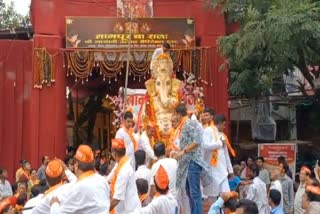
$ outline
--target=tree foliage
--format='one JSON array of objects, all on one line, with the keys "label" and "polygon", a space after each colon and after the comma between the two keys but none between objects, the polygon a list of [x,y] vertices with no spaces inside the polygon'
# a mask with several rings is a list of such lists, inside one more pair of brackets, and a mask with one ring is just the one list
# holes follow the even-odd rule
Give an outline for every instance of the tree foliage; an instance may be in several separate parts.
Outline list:
[{"label": "tree foliage", "polygon": [[[320,65],[320,1],[310,0],[212,0],[209,5],[212,8],[220,7],[234,21],[239,22],[240,28],[237,32],[219,39],[220,52],[227,58],[227,65],[230,72],[231,80],[230,92],[237,96],[256,97],[270,90],[273,84],[273,80],[280,77],[294,67],[299,68],[306,79],[314,89],[314,78],[307,69],[307,65]],[[304,88],[302,82],[300,88]]]},{"label": "tree foliage", "polygon": [[30,20],[29,16],[23,16],[16,11],[15,8],[14,2],[11,2],[7,7],[3,1],[4,0],[0,0],[0,29],[4,30],[9,29],[13,29],[19,27],[25,27],[25,25],[29,24]]}]

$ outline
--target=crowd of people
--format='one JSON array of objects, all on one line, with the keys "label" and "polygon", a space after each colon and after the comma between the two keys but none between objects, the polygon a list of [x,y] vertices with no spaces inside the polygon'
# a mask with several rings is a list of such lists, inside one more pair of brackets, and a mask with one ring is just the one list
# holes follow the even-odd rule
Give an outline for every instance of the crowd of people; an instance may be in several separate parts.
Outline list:
[{"label": "crowd of people", "polygon": [[[207,108],[200,115],[188,114],[184,104],[180,104],[175,108],[175,113],[171,119],[173,129],[167,143],[156,141],[156,125],[151,123],[146,124],[137,131],[133,131],[134,122],[132,112],[125,112],[122,126],[117,132],[111,143],[111,154],[107,151],[93,151],[89,145],[80,145],[76,151],[69,150],[65,161],[44,156],[41,167],[37,170],[33,169],[30,163],[25,160],[21,161],[21,166],[16,173],[16,182],[11,185],[8,180],[8,175],[6,169],[0,169],[0,214],[14,214],[18,213],[47,214],[71,213],[82,214],[103,214],[107,213],[118,214],[200,214],[204,213],[215,214],[259,214],[311,214],[320,213],[320,186],[319,179],[320,169],[317,162],[313,172],[306,165],[300,169],[299,184],[296,189],[293,179],[295,172],[291,172],[287,163],[285,157],[279,157],[277,166],[269,171],[264,167],[264,157],[250,157],[245,161],[232,165],[231,159],[237,155],[224,132],[226,124],[226,118],[220,114],[215,115],[214,109]],[[208,210],[203,208],[207,206]]]}]

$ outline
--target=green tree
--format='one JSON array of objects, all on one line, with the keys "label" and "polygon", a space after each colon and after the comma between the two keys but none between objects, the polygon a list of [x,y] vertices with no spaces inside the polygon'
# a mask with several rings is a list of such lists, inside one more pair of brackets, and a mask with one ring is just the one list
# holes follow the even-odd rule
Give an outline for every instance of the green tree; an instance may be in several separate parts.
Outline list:
[{"label": "green tree", "polygon": [[20,14],[15,10],[15,6],[13,2],[12,2],[6,7],[5,2],[4,4],[3,0],[0,0],[0,29],[13,29],[15,28],[24,26],[28,21],[28,16],[25,17]]},{"label": "green tree", "polygon": [[[219,39],[219,43],[220,51],[226,59],[226,63],[222,65],[221,69],[227,68],[230,72],[231,82],[230,91],[234,96],[258,97],[268,91],[272,86],[274,80],[281,77],[287,72],[295,66],[300,69],[302,73],[313,89],[315,89],[314,78],[307,69],[307,65],[319,65],[320,61],[320,0],[211,0],[208,6],[212,8],[221,8],[224,13],[229,17],[229,21],[234,21],[239,23],[239,30],[235,33],[226,36]],[[300,90],[304,89],[303,83],[300,83]]]}]

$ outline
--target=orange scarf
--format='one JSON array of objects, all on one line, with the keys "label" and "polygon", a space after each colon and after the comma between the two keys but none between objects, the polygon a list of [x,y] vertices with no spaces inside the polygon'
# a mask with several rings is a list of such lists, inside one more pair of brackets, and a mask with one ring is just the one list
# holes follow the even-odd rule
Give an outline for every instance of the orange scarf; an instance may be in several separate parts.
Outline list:
[{"label": "orange scarf", "polygon": [[149,140],[149,143],[151,147],[152,149],[155,143],[153,135],[152,137],[149,137],[147,136]]},{"label": "orange scarf", "polygon": [[175,151],[177,151],[180,149],[175,145],[175,141],[177,129],[175,129],[171,131],[170,136],[170,148],[167,149],[170,149],[171,151],[171,149]]},{"label": "orange scarf", "polygon": [[175,141],[177,138],[181,138],[181,136],[182,130],[188,118],[188,116],[184,116],[186,117],[183,117],[180,123],[176,129],[172,131],[172,133],[170,137],[170,142],[172,143],[170,143],[173,150],[176,151],[181,150],[175,145]]},{"label": "orange scarf", "polygon": [[187,120],[189,119],[188,116],[184,116],[186,117],[183,117],[179,125],[176,130],[175,135],[175,139],[177,139],[177,137],[181,138],[181,136],[182,130]]},{"label": "orange scarf", "polygon": [[[217,166],[218,162],[218,158],[219,150],[216,149],[212,151],[211,165],[215,167]],[[229,140],[227,136],[223,133],[222,134],[224,137],[225,138],[227,147],[229,152],[232,156],[232,157],[236,157],[236,153],[234,149],[233,149]],[[214,135],[215,140],[219,139],[218,138],[216,131],[213,124],[212,124],[209,126],[213,129]]]},{"label": "orange scarf", "polygon": [[141,204],[148,198],[148,194],[146,193],[147,194],[143,194],[139,197]]},{"label": "orange scarf", "polygon": [[22,176],[25,176],[28,181],[29,181],[31,177],[29,172],[27,172],[24,170],[22,170],[22,175],[20,176],[20,180]]},{"label": "orange scarf", "polygon": [[40,180],[36,178],[31,178],[30,181],[32,186],[37,185],[40,183]]},{"label": "orange scarf", "polygon": [[[110,186],[111,188],[111,195],[113,198],[113,196],[115,192],[115,186],[117,179],[119,173],[122,168],[127,162],[130,158],[127,156],[123,156],[125,157],[122,157],[117,166],[117,167],[114,172],[111,182]],[[112,210],[111,210],[110,214],[115,214],[115,209],[114,209]]]},{"label": "orange scarf", "polygon": [[95,174],[95,171],[94,170],[90,170],[82,174],[78,177],[78,181],[77,182],[81,181],[82,180]]},{"label": "orange scarf", "polygon": [[138,145],[135,138],[134,139],[133,133],[133,129],[127,129],[124,125],[123,127],[124,129],[129,136],[131,141],[132,142],[134,147],[134,151],[136,151],[138,149]]},{"label": "orange scarf", "polygon": [[21,212],[23,210],[23,206],[19,205],[16,205],[15,208],[16,211]]},{"label": "orange scarf", "polygon": [[59,183],[49,188],[44,194],[44,196],[45,196],[55,190],[63,184],[62,182]]},{"label": "orange scarf", "polygon": [[222,133],[226,140],[226,144],[229,151],[232,156],[232,157],[236,157],[236,153],[232,146],[231,145],[231,144],[227,136],[223,133]]},{"label": "orange scarf", "polygon": [[[219,151],[218,149],[214,149],[213,151],[212,149],[211,165],[215,167],[217,166],[218,162],[218,157]],[[211,128],[212,128],[214,135],[214,140],[217,141],[218,139],[217,131],[215,127],[214,122],[211,122],[210,127]]]},{"label": "orange scarf", "polygon": [[156,192],[154,196],[154,198],[157,198],[162,195],[158,192]]}]

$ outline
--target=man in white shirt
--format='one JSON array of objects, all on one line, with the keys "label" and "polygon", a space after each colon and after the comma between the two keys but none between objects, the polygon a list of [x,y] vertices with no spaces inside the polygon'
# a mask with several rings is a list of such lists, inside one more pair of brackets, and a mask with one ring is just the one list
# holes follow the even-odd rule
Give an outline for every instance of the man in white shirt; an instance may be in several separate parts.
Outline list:
[{"label": "man in white shirt", "polygon": [[172,129],[170,135],[169,144],[167,146],[167,156],[173,157],[172,156],[176,151],[180,150],[179,130],[177,129],[179,126],[180,125],[178,119],[176,115],[174,113],[171,118],[171,123]]},{"label": "man in white shirt", "polygon": [[142,178],[146,180],[147,180],[148,184],[150,184],[151,176],[151,170],[145,165],[146,155],[145,151],[141,150],[137,150],[135,153],[136,169],[134,176],[135,176],[135,180]]},{"label": "man in white shirt", "polygon": [[[26,202],[26,203],[23,209],[23,214],[30,214],[32,213],[32,209],[38,205],[41,201],[44,196],[45,191],[49,190],[48,189],[47,186],[44,186],[40,184],[41,185],[36,185],[31,188],[32,198]],[[44,172],[45,174],[45,171]]]},{"label": "man in white shirt", "polygon": [[[76,176],[70,171],[62,161],[58,159],[55,159],[49,162],[48,162],[47,166],[45,169],[45,175],[47,182],[48,183],[50,187],[44,194],[40,199],[40,201],[38,201],[39,197],[37,197],[36,201],[35,199],[31,205],[35,205],[35,206],[32,210],[32,214],[46,214],[50,213],[50,207],[51,207],[50,203],[53,197],[59,197],[60,201],[64,200],[63,194],[64,195],[66,191],[69,191],[70,185],[74,184],[77,180]],[[68,184],[63,185],[63,179],[64,175],[66,175],[70,183]]]},{"label": "man in white shirt", "polygon": [[131,112],[127,111],[126,113],[125,111],[123,125],[116,133],[115,139],[121,139],[124,141],[126,150],[126,156],[129,156],[131,159],[131,163],[133,167],[134,165],[134,153],[138,148],[138,144],[134,136],[133,129],[133,123],[134,123],[133,119],[133,115]]},{"label": "man in white shirt", "polygon": [[144,207],[150,202],[150,199],[148,194],[149,190],[149,186],[148,181],[142,178],[140,178],[136,180],[136,184],[140,201],[141,202],[141,206]]},{"label": "man in white shirt", "polygon": [[155,135],[155,125],[151,123],[148,123],[146,127],[146,130],[142,133],[140,138],[139,141],[139,148],[140,148],[145,151],[146,155],[146,165],[149,166],[152,161],[156,159],[154,152],[152,147],[155,143],[154,139]]},{"label": "man in white shirt", "polygon": [[85,145],[80,145],[76,152],[75,159],[75,166],[74,164],[75,171],[78,181],[71,186],[71,188],[66,191],[66,195],[62,201],[59,197],[54,197],[51,201],[51,214],[75,214],[73,213],[82,214],[104,214],[109,212],[110,202],[109,192],[110,190],[105,178],[100,175],[94,171],[94,155],[92,150],[89,146]]},{"label": "man in white shirt", "polygon": [[156,191],[157,192],[150,204],[135,212],[135,213],[146,214],[175,214],[177,209],[177,202],[174,196],[172,196],[169,192],[169,183],[170,183],[168,174],[164,167],[160,165],[154,177],[154,183]]},{"label": "man in white shirt", "polygon": [[151,171],[151,176],[152,176],[150,184],[151,184],[151,189],[150,196],[152,197],[156,194],[155,188],[154,179],[153,179],[157,172],[160,166],[160,165],[165,169],[167,174],[168,174],[169,180],[169,192],[174,196],[176,196],[176,180],[177,162],[175,159],[166,157],[166,149],[164,143],[160,142],[159,142],[154,145],[154,149],[155,155],[158,159],[156,163],[152,166]]},{"label": "man in white shirt", "polygon": [[7,181],[8,175],[7,170],[3,169],[0,169],[0,201],[4,199],[13,195],[12,189],[10,184],[8,180]]},{"label": "man in white shirt", "polygon": [[112,156],[117,163],[112,171],[110,176],[111,186],[111,195],[110,212],[117,214],[126,214],[134,211],[135,210],[140,208],[141,206],[136,185],[136,181],[134,178],[134,172],[132,168],[130,162],[130,158],[126,154],[126,149],[124,141],[120,139],[112,139],[112,146],[111,153],[112,151]]},{"label": "man in white shirt", "polygon": [[282,186],[280,180],[280,171],[279,167],[276,167],[271,170],[271,177],[270,175],[271,181],[270,190],[273,189],[278,190],[280,192],[281,196],[280,207],[283,208],[283,195]]},{"label": "man in white shirt", "polygon": [[304,214],[305,212],[305,211],[302,207],[302,199],[305,192],[306,184],[306,183],[310,178],[311,174],[311,170],[308,167],[304,166],[302,168],[301,166],[299,177],[300,183],[297,191],[295,196],[294,205],[294,214]]},{"label": "man in white shirt", "polygon": [[257,205],[259,210],[259,214],[270,214],[270,208],[268,203],[268,199],[266,187],[265,183],[259,178],[259,169],[255,169],[254,171],[253,169],[253,174],[251,178],[253,178],[253,183],[249,186],[248,193],[246,199],[250,200],[255,201]]},{"label": "man in white shirt", "polygon": [[228,176],[233,176],[233,168],[231,164],[229,153],[226,143],[227,140],[225,135],[222,133],[225,128],[226,118],[221,114],[215,116],[214,121],[215,125],[208,126],[204,131],[203,136],[203,142],[202,146],[205,151],[204,159],[212,166],[212,170],[214,181],[210,186],[204,189],[204,194],[210,197],[216,197],[222,192],[230,192],[230,189],[228,180]]},{"label": "man in white shirt", "polygon": [[269,171],[264,168],[264,158],[262,157],[257,157],[256,161],[257,167],[258,167],[260,171],[259,174],[259,178],[266,184],[267,190],[269,189],[270,185],[270,175]]},{"label": "man in white shirt", "polygon": [[152,55],[150,66],[150,69],[153,70],[153,66],[154,62],[157,58],[160,55],[165,53],[169,53],[167,52],[169,51],[171,47],[170,48],[170,44],[165,42],[166,43],[163,43],[161,47],[156,49],[155,50],[153,54]]}]

